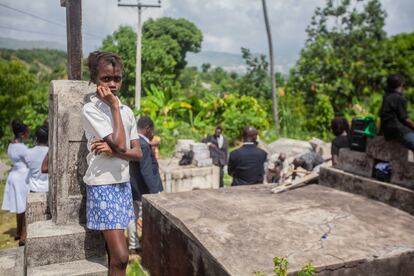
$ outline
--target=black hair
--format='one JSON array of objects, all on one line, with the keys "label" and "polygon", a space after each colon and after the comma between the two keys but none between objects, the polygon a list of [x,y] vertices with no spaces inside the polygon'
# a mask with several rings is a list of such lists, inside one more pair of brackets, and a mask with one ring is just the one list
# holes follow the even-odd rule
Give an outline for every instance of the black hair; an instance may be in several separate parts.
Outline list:
[{"label": "black hair", "polygon": [[215,129],[220,129],[222,132],[223,130],[222,126],[218,125],[217,125]]},{"label": "black hair", "polygon": [[123,72],[123,66],[121,58],[117,55],[113,53],[109,52],[97,51],[93,51],[95,52],[90,53],[88,57],[88,64],[90,75],[90,82],[95,83],[95,85],[97,81],[98,71],[99,64],[102,62],[106,64],[110,64],[114,67],[120,67]]},{"label": "black hair", "polygon": [[336,117],[332,120],[331,125],[331,129],[335,136],[337,136],[341,135],[344,131],[348,134],[350,129],[349,126],[348,122],[345,118],[341,117]]},{"label": "black hair", "polygon": [[28,126],[26,125],[18,119],[14,119],[11,124],[12,130],[16,138],[17,138],[28,130]]},{"label": "black hair", "polygon": [[44,125],[39,127],[38,127],[36,131],[36,139],[37,143],[43,144],[47,144],[48,142],[48,126]]},{"label": "black hair", "polygon": [[398,88],[404,85],[404,81],[403,77],[399,74],[392,74],[387,77],[387,83],[386,92],[389,93],[393,92]]},{"label": "black hair", "polygon": [[150,117],[148,116],[144,116],[140,117],[137,124],[138,128],[142,129],[149,128],[154,128],[154,124]]}]

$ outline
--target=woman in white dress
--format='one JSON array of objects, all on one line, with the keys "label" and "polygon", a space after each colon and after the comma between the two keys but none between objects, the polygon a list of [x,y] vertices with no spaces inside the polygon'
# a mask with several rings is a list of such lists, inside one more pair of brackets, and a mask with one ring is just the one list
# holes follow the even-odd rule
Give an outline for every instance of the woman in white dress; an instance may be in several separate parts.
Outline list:
[{"label": "woman in white dress", "polygon": [[25,215],[27,195],[29,190],[26,180],[29,170],[24,160],[28,147],[22,143],[29,135],[28,127],[19,120],[16,119],[12,121],[12,129],[15,137],[9,145],[8,148],[8,155],[13,164],[8,176],[5,188],[2,209],[7,210],[13,213],[16,213],[17,227],[17,233],[15,239],[19,241],[19,246],[24,245],[26,238],[26,230]]}]

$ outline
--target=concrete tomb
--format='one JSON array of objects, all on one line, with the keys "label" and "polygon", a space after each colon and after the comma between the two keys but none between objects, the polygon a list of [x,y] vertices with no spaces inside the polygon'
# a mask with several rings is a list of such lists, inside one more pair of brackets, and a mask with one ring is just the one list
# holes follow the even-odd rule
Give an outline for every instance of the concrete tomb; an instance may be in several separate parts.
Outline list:
[{"label": "concrete tomb", "polygon": [[[159,160],[160,172],[164,188],[167,193],[174,192],[180,192],[189,191],[197,189],[215,188],[219,188],[219,168],[213,165],[207,145],[203,143],[197,143],[192,140],[185,139],[187,140],[178,140],[176,146],[174,157],[170,159]],[[184,153],[192,150],[193,154],[194,154],[192,164],[184,166],[180,166],[178,163]]]},{"label": "concrete tomb", "polygon": [[[289,272],[294,274],[310,261],[316,268],[316,275],[414,275],[414,191],[410,189],[414,183],[412,164],[406,160],[407,151],[397,144],[388,144],[379,137],[368,140],[367,153],[340,150],[338,168],[321,167],[318,185],[311,185],[278,194],[271,194],[272,185],[257,185],[231,188],[202,190],[175,194],[145,195],[143,204],[143,264],[152,275],[250,275],[259,271],[272,275],[274,257],[286,257],[289,262]],[[389,184],[371,178],[374,165],[378,160],[392,162],[394,174]]]}]

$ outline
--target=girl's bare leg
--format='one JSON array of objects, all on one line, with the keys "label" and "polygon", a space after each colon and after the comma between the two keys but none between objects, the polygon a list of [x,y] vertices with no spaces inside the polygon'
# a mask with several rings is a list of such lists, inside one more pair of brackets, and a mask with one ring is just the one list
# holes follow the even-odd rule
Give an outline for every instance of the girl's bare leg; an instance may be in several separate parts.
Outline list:
[{"label": "girl's bare leg", "polygon": [[116,229],[112,230],[104,230],[103,233],[104,239],[105,239],[109,255],[109,276],[125,276],[129,257],[129,253],[127,247],[126,238],[125,240],[124,230],[120,229]]}]

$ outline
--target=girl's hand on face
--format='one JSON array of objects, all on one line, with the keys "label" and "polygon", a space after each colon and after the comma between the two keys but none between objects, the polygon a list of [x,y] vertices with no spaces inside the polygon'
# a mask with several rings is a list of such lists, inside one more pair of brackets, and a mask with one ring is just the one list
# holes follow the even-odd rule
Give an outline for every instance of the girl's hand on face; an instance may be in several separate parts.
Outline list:
[{"label": "girl's hand on face", "polygon": [[112,156],[114,153],[107,143],[105,141],[101,140],[96,140],[91,143],[91,151],[95,153],[95,155],[97,155],[103,153],[108,154],[106,155]]},{"label": "girl's hand on face", "polygon": [[97,88],[97,92],[100,98],[107,104],[112,107],[118,105],[118,101],[116,97],[111,91],[108,87],[102,85],[98,85]]}]

